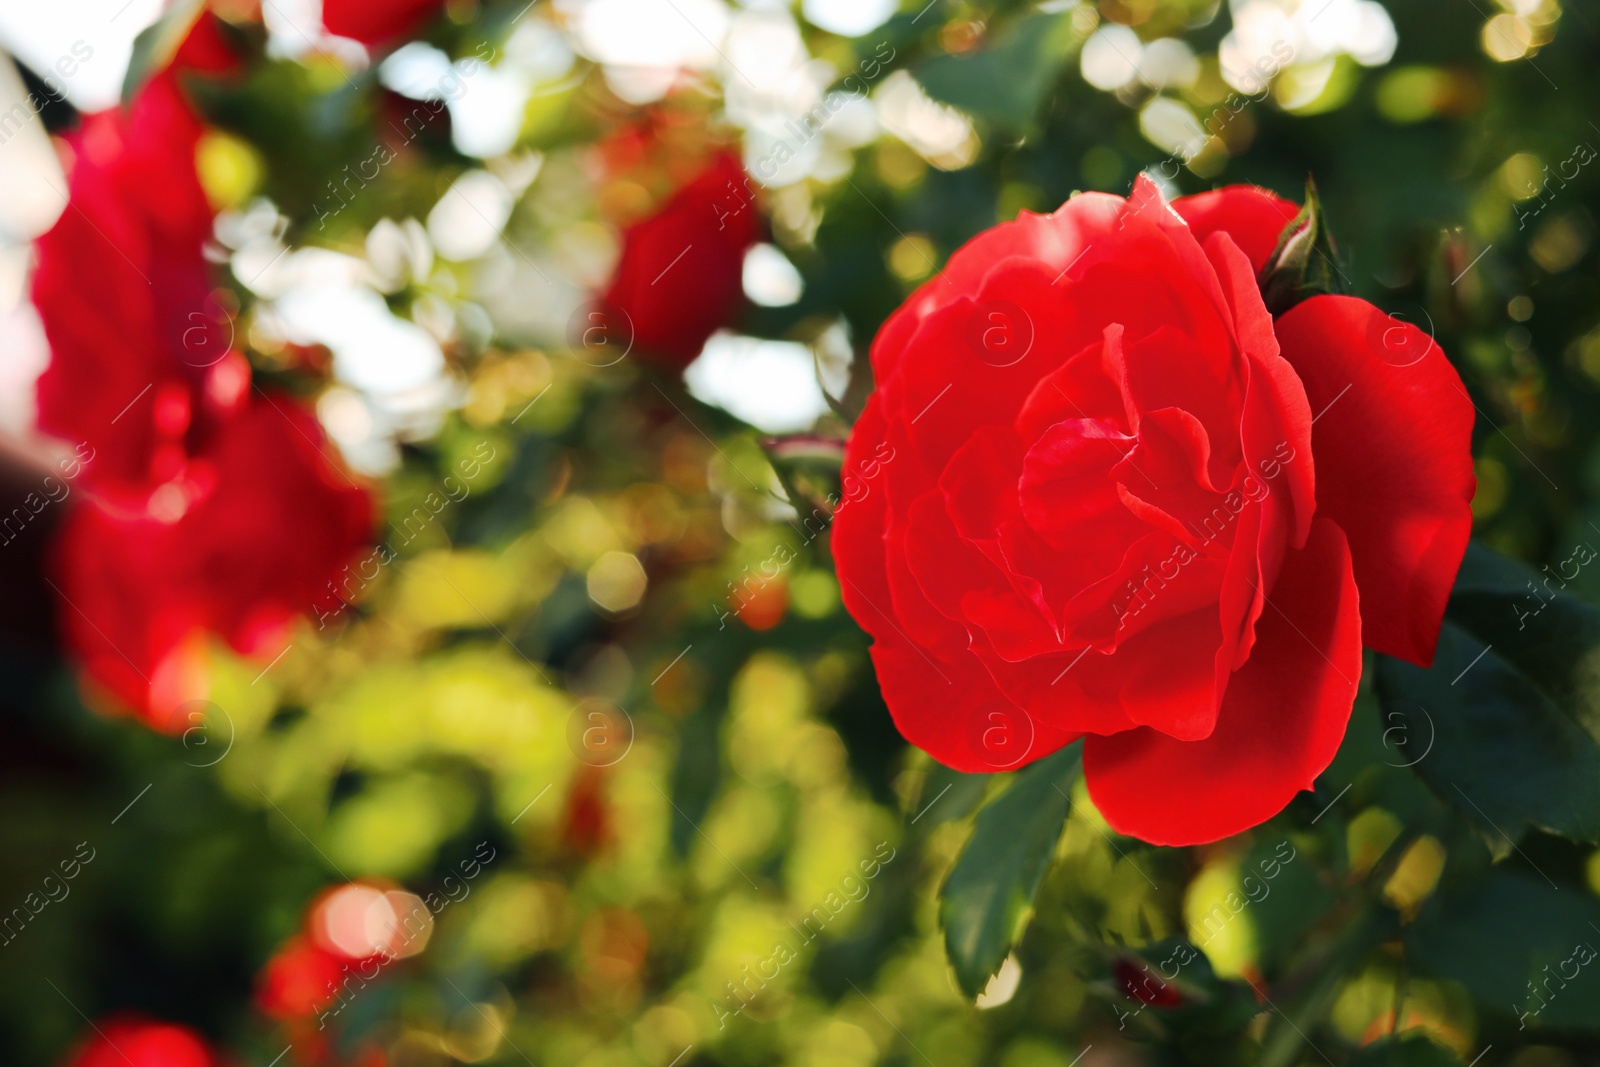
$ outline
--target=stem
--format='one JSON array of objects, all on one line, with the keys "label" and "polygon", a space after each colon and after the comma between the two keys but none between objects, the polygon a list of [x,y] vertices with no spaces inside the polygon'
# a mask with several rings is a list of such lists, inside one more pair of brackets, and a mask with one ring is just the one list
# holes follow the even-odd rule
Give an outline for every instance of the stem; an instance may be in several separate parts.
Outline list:
[{"label": "stem", "polygon": [[1297,1007],[1298,1023],[1280,1007],[1272,1005],[1285,1024],[1276,1027],[1264,1045],[1259,1067],[1291,1067],[1300,1054],[1302,1044],[1311,1043],[1304,1027],[1315,1027],[1333,1004],[1344,976],[1392,934],[1393,914],[1373,899],[1351,923],[1327,960],[1327,966],[1315,979]]},{"label": "stem", "polygon": [[1328,950],[1316,954],[1279,987],[1280,997],[1286,989],[1294,992],[1303,981],[1308,985],[1297,1006],[1298,1023],[1268,998],[1285,1025],[1276,1027],[1265,1042],[1259,1067],[1291,1067],[1300,1052],[1302,1044],[1311,1042],[1303,1027],[1317,1025],[1332,1005],[1343,977],[1393,934],[1397,916],[1381,901],[1382,889],[1409,848],[1425,832],[1419,828],[1407,828],[1392,841],[1363,881],[1359,909],[1346,929]]},{"label": "stem", "polygon": [[1397,1034],[1400,1030],[1408,979],[1408,966],[1403,954],[1400,963],[1400,971],[1395,985],[1393,1015],[1390,1030],[1391,1035]]}]

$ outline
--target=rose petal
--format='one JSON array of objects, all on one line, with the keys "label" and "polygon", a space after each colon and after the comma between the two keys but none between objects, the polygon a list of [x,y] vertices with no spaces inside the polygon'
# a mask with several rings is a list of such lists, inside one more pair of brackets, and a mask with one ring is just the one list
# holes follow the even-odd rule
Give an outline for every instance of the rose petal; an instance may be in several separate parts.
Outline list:
[{"label": "rose petal", "polygon": [[1197,240],[1203,245],[1213,233],[1227,233],[1249,259],[1254,272],[1259,272],[1269,260],[1283,229],[1298,213],[1299,209],[1292,203],[1260,187],[1235,185],[1214,191],[1176,199],[1172,204],[1173,209],[1187,221]]},{"label": "rose petal", "polygon": [[442,0],[323,0],[322,15],[325,27],[332,34],[357,40],[370,46],[380,44],[417,30],[437,10],[444,6]]},{"label": "rose petal", "polygon": [[1106,559],[1099,573],[1086,574],[1084,582],[1104,577],[1116,563],[1128,540],[1145,532],[1142,525],[1120,501],[1112,471],[1133,448],[1134,442],[1106,422],[1073,418],[1055,424],[1034,442],[1023,461],[1020,479],[1008,486],[1013,504],[1018,504],[1029,525],[1058,548],[1071,547],[1094,556],[1105,556],[1104,549],[1114,547],[1117,555]]},{"label": "rose petal", "polygon": [[[918,326],[906,337],[900,314],[891,323],[902,352],[916,352],[915,361],[875,348],[874,367],[889,423],[906,422],[908,439],[925,462],[937,469],[979,426],[1013,422],[1043,378],[1105,336],[1107,327],[1121,324],[1132,341],[1167,328],[1185,336],[1198,352],[1228,351],[1232,346],[1232,313],[1205,253],[1147,180],[1138,181],[1133,198],[1112,215],[1103,210],[1105,198],[1090,194],[1074,197],[1049,217],[1030,216],[1020,232],[1011,223],[980,235],[956,254],[960,270],[948,268],[911,298]],[[1029,243],[1049,247],[1048,256],[1030,259],[1016,253]],[[992,255],[980,273],[976,257]]]},{"label": "rose petal", "polygon": [[1317,296],[1291,309],[1276,324],[1283,353],[1297,371],[1315,413],[1312,443],[1316,464],[1317,513],[1336,521],[1347,535],[1362,602],[1363,635],[1368,647],[1424,666],[1431,662],[1448,595],[1469,539],[1475,480],[1469,446],[1475,411],[1458,375],[1438,345],[1416,327],[1392,318],[1365,301],[1347,296]]},{"label": "rose petal", "polygon": [[884,698],[899,731],[909,741],[945,765],[968,773],[988,773],[1011,769],[1047,755],[1081,736],[1028,713],[1004,696],[972,653],[937,660],[895,635],[875,642],[871,654]]},{"label": "rose petal", "polygon": [[1141,419],[1138,443],[1110,472],[1116,480],[1116,490],[1127,508],[1150,525],[1157,526],[1186,542],[1198,542],[1199,521],[1221,503],[1222,495],[1211,487],[1210,442],[1204,427],[1192,414],[1179,408],[1164,408],[1146,413]]},{"label": "rose petal", "polygon": [[1101,420],[1115,425],[1120,432],[1131,433],[1121,390],[1116,382],[1121,373],[1120,346],[1122,331],[1120,326],[1107,329],[1105,337],[1085,347],[1055,370],[1043,376],[1028,396],[1015,422],[1016,431],[1025,440],[1035,440],[1056,422],[1071,418]]},{"label": "rose petal", "polygon": [[1212,604],[1161,622],[1121,643],[1114,658],[1122,678],[1120,695],[1125,711],[1135,723],[1160,731],[1163,735],[1188,741],[1203,739],[1213,732],[1229,676],[1227,667],[1232,658],[1231,649],[1218,654],[1222,639],[1216,607]]},{"label": "rose petal", "polygon": [[[830,544],[838,573],[852,577],[850,584],[841,583],[841,600],[852,616],[868,633],[876,634],[882,623],[871,607],[872,602],[889,604],[890,594],[885,559],[884,537],[887,531],[886,493],[882,485],[869,485],[867,493],[858,500],[839,505],[832,518]],[[860,471],[884,441],[885,427],[879,403],[870,400],[858,420],[846,448],[842,471],[846,476]]]},{"label": "rose petal", "polygon": [[1058,625],[1052,618],[1038,583],[1006,566],[1004,558],[996,562],[958,534],[942,496],[931,492],[910,509],[902,546],[904,560],[926,600],[966,628],[968,642],[981,635],[1006,659],[1016,660],[1057,651],[1063,647]]},{"label": "rose petal", "polygon": [[1243,664],[1254,644],[1254,626],[1265,607],[1265,592],[1275,582],[1285,550],[1305,544],[1316,508],[1316,477],[1311,446],[1311,412],[1304,388],[1291,365],[1281,355],[1271,319],[1264,306],[1244,254],[1224,232],[1208,237],[1206,248],[1234,312],[1235,332],[1242,350],[1246,381],[1238,435],[1244,459],[1232,490],[1222,499],[1230,512],[1239,500],[1259,502],[1249,519],[1236,533],[1249,531],[1242,544],[1254,544],[1255,551],[1234,553],[1222,594],[1223,627],[1239,627],[1234,669]]},{"label": "rose petal", "polygon": [[1243,831],[1275,815],[1329,765],[1345,733],[1361,670],[1360,606],[1346,537],[1334,522],[1317,518],[1306,546],[1288,555],[1258,629],[1255,651],[1229,682],[1214,732],[1202,741],[1178,741],[1149,728],[1085,740],[1084,775],[1093,802],[1116,831],[1156,844],[1186,845],[1210,842]]}]

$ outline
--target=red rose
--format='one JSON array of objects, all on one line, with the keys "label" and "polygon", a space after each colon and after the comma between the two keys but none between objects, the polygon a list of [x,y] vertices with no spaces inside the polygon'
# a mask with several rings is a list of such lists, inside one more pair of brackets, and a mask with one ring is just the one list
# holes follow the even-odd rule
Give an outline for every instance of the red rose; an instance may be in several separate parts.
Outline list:
[{"label": "red rose", "polygon": [[761,225],[749,180],[735,154],[723,152],[696,177],[676,192],[655,214],[626,228],[623,235],[623,249],[603,304],[608,333],[644,360],[679,370],[695,359],[712,333],[731,322],[743,303],[743,262],[746,251],[761,238]]},{"label": "red rose", "polygon": [[441,0],[323,0],[323,22],[326,29],[332,34],[357,40],[369,46],[383,43],[414,31],[445,5]]},{"label": "red rose", "polygon": [[193,642],[207,633],[218,633],[238,651],[270,659],[285,647],[287,623],[310,610],[371,534],[371,499],[321,453],[329,447],[314,419],[289,398],[262,396],[219,430],[205,450],[189,461],[183,477],[156,488],[142,511],[129,512],[96,497],[72,511],[55,550],[55,581],[66,603],[60,612],[68,641],[92,680],[161,729],[183,728],[189,723],[174,713],[183,702],[204,694],[194,671]]},{"label": "red rose", "polygon": [[1085,736],[1084,771],[1091,798],[1117,831],[1161,844],[1201,843],[1236,833],[1272,817],[1329,764],[1345,733],[1366,646],[1423,665],[1431,660],[1444,606],[1470,532],[1472,404],[1442,351],[1425,334],[1354,297],[1314,295],[1273,321],[1255,280],[1295,207],[1263,191],[1235,187],[1166,204],[1143,178],[1130,198],[1080,194],[1051,216],[1026,215],[977,236],[885,323],[871,352],[878,387],[852,434],[834,542],[845,604],[875,639],[872,659],[900,732],[941,761],[968,772],[1013,768]]},{"label": "red rose", "polygon": [[69,1067],[214,1067],[217,1061],[204,1043],[193,1031],[181,1026],[152,1022],[130,1017],[98,1022],[74,1056],[67,1061]]},{"label": "red rose", "polygon": [[68,514],[52,568],[66,637],[94,682],[160,728],[183,728],[180,704],[205,694],[194,653],[207,633],[219,634],[240,652],[271,656],[282,650],[287,622],[308,611],[370,533],[371,501],[321,453],[327,449],[319,426],[295,402],[252,391],[249,364],[236,351],[226,295],[214,291],[203,249],[212,232],[212,212],[197,177],[194,156],[203,129],[180,90],[179,75],[229,69],[232,60],[210,15],[197,22],[169,67],[141,89],[129,107],[89,116],[71,143],[73,154],[68,209],[41,240],[33,293],[53,355],[37,386],[39,428],[74,444],[92,497]]},{"label": "red rose", "polygon": [[203,11],[177,48],[168,67],[149,80],[129,105],[87,116],[70,139],[69,205],[53,228],[37,242],[38,265],[31,292],[53,354],[37,385],[38,428],[93,453],[85,478],[102,491],[142,493],[148,485],[176,476],[193,439],[230,412],[244,393],[242,358],[228,364],[234,329],[226,302],[214,288],[203,250],[212,232],[213,213],[198,178],[194,156],[204,129],[180,88],[180,80],[238,71],[239,64],[215,16]]},{"label": "red rose", "polygon": [[138,490],[177,475],[192,436],[220,416],[240,391],[210,389],[232,341],[227,319],[214,296],[202,248],[212,232],[212,213],[196,174],[194,157],[201,130],[170,72],[150,82],[126,111],[118,108],[88,116],[73,138],[68,206],[55,226],[37,242],[38,264],[32,291],[53,354],[36,387],[39,429],[94,452],[85,475],[100,488]]}]

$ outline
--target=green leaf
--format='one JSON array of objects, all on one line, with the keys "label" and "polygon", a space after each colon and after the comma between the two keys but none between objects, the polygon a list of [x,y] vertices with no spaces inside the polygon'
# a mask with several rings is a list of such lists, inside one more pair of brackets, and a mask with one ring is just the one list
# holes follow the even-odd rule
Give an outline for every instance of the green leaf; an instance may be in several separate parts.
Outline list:
[{"label": "green leaf", "polygon": [[1420,972],[1461,982],[1481,1004],[1503,1018],[1519,1019],[1525,1028],[1600,1029],[1600,1015],[1593,1008],[1600,991],[1600,961],[1595,954],[1600,942],[1600,901],[1575,888],[1558,889],[1538,876],[1499,867],[1489,869],[1483,877],[1442,895],[1407,932],[1407,958]]},{"label": "green leaf", "polygon": [[1262,833],[1241,859],[1240,875],[1251,880],[1243,888],[1255,887],[1263,896],[1250,898],[1260,966],[1268,973],[1287,964],[1309,929],[1337,899],[1337,893],[1319,877],[1315,865],[1292,846],[1285,863],[1283,848],[1291,844],[1286,839]]},{"label": "green leaf", "polygon": [[931,98],[954,106],[969,114],[1017,129],[1031,126],[1063,63],[1070,56],[1071,18],[1060,15],[1037,15],[1021,21],[999,35],[996,41],[969,55],[939,55],[918,66],[913,73]]},{"label": "green leaf", "polygon": [[1000,967],[1022,929],[1069,812],[1070,790],[1080,770],[1080,746],[1073,745],[1037,762],[1017,774],[1008,789],[979,812],[970,837],[940,891],[940,913],[947,953],[963,992],[975,998]]},{"label": "green leaf", "polygon": [[963,773],[936,763],[929,772],[917,802],[919,808],[910,818],[925,832],[934,825],[966,817],[981,803],[988,788],[992,775]]},{"label": "green leaf", "polygon": [[155,22],[139,33],[134,42],[132,54],[124,79],[121,95],[122,102],[126,107],[147,81],[169,65],[184,40],[204,9],[204,0],[179,0]]},{"label": "green leaf", "polygon": [[1391,736],[1420,776],[1443,798],[1506,850],[1530,827],[1593,843],[1600,839],[1600,612],[1555,590],[1559,575],[1546,592],[1544,576],[1474,545],[1469,551],[1451,601],[1433,665],[1429,670],[1380,656],[1377,672],[1378,690]]},{"label": "green leaf", "polygon": [[1386,1039],[1364,1047],[1347,1062],[1347,1067],[1458,1067],[1461,1062],[1451,1051],[1421,1035],[1408,1035],[1395,1039]]},{"label": "green leaf", "polygon": [[1526,675],[1555,698],[1591,736],[1600,739],[1600,621],[1600,611],[1562,591],[1584,564],[1595,559],[1596,549],[1582,543],[1566,561],[1538,571],[1477,545],[1470,546],[1452,594],[1447,615],[1481,640],[1492,643]]},{"label": "green leaf", "polygon": [[1337,253],[1314,182],[1308,178],[1304,205],[1300,212],[1281,232],[1276,249],[1258,276],[1258,284],[1268,311],[1275,317],[1314,295],[1343,292],[1342,274],[1337,265]]}]

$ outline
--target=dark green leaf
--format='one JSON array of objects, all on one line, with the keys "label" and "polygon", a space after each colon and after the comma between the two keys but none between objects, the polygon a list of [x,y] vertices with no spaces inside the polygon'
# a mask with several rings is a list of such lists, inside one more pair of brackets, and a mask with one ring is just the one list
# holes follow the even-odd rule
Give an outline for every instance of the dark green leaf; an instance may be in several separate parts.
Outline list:
[{"label": "dark green leaf", "polygon": [[972,55],[940,55],[915,68],[916,79],[932,98],[956,107],[972,115],[1014,128],[1031,126],[1064,61],[1069,57],[1068,43],[1071,39],[1070,19],[1059,15],[1041,15],[1023,20]]},{"label": "dark green leaf", "polygon": [[[1253,989],[1243,981],[1217,976],[1202,947],[1181,938],[1168,938],[1119,953],[1109,979],[1127,1005],[1115,1007],[1121,1030],[1128,1020],[1150,1010],[1173,1032],[1182,1035],[1187,1044],[1208,1039],[1235,1037],[1261,1009]],[[1150,1003],[1140,1004],[1139,989],[1149,991],[1163,987],[1176,996],[1176,1003],[1162,1004],[1150,997]]]},{"label": "dark green leaf", "polygon": [[1433,666],[1427,670],[1385,657],[1379,659],[1377,678],[1386,721],[1405,758],[1439,795],[1506,848],[1531,826],[1584,841],[1600,841],[1600,717],[1595,655],[1600,648],[1600,612],[1553,590],[1536,597],[1528,583],[1544,591],[1543,576],[1475,546],[1470,551],[1453,595]]},{"label": "dark green leaf", "polygon": [[961,988],[968,996],[976,997],[998,970],[1019,934],[1070,810],[1070,790],[1079,772],[1080,752],[1076,744],[1039,761],[1018,773],[1008,789],[978,813],[972,834],[941,889],[941,918],[947,952]]},{"label": "dark green leaf", "polygon": [[968,815],[982,802],[992,777],[987,774],[970,774],[956,771],[936,763],[929,773],[918,800],[918,807],[911,817],[923,831],[939,823],[963,818]]},{"label": "dark green leaf", "polygon": [[1474,544],[1469,549],[1450,601],[1447,616],[1481,640],[1490,643],[1534,683],[1547,692],[1594,738],[1600,739],[1600,643],[1600,611],[1565,593],[1563,574],[1574,578],[1583,564],[1595,558],[1595,550],[1584,544],[1567,560],[1540,572]]},{"label": "dark green leaf", "polygon": [[139,33],[134,42],[132,54],[122,87],[122,101],[126,106],[151,77],[166,68],[204,9],[204,0],[179,0],[155,22]]},{"label": "dark green leaf", "polygon": [[1518,1018],[1527,1027],[1600,1029],[1600,1014],[1593,1009],[1600,992],[1600,966],[1595,947],[1600,945],[1600,901],[1576,888],[1559,889],[1535,875],[1493,867],[1480,879],[1442,895],[1408,931],[1407,957],[1420,972],[1461,982],[1481,1004],[1504,1018]]},{"label": "dark green leaf", "polygon": [[1275,251],[1259,274],[1258,283],[1267,309],[1276,317],[1313,295],[1343,292],[1342,275],[1337,265],[1337,253],[1314,182],[1307,180],[1304,206],[1298,215],[1282,230]]},{"label": "dark green leaf", "polygon": [[1286,963],[1310,927],[1337,898],[1336,893],[1319,878],[1313,862],[1307,860],[1287,839],[1263,833],[1253,844],[1242,860],[1240,872],[1245,881],[1243,887],[1250,902],[1261,966],[1269,971]]}]

